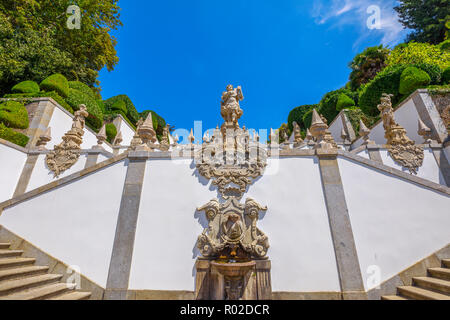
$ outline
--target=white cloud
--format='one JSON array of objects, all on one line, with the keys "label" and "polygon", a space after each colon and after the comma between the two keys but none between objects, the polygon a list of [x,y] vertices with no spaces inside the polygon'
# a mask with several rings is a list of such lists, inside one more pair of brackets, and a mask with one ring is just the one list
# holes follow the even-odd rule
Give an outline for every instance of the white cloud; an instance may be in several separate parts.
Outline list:
[{"label": "white cloud", "polygon": [[[330,25],[330,28],[342,28],[348,26],[354,26],[360,35],[353,46],[357,48],[362,41],[371,36],[381,36],[381,44],[392,46],[397,44],[403,39],[407,32],[399,22],[397,14],[393,8],[397,1],[391,0],[314,0],[311,14],[315,19],[316,23],[322,25]],[[370,16],[367,12],[368,8],[373,5],[378,6],[381,12],[381,29],[369,29],[367,26],[367,21]]]}]

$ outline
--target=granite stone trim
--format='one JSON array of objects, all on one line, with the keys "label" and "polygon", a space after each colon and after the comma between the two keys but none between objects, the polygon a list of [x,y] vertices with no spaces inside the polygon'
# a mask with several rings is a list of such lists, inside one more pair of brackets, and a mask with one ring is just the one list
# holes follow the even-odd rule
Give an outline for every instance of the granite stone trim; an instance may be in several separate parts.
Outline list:
[{"label": "granite stone trim", "polygon": [[47,100],[40,100],[35,114],[25,134],[30,137],[26,147],[30,148],[35,146],[40,137],[45,131],[48,127],[53,114],[56,103],[52,98]]},{"label": "granite stone trim", "polygon": [[194,300],[194,292],[190,291],[177,291],[155,290],[128,290],[126,293],[126,300],[141,300],[139,301],[148,300],[182,300],[189,301]]},{"label": "granite stone trim", "polygon": [[397,294],[397,288],[400,286],[412,286],[412,279],[415,277],[422,277],[427,275],[428,268],[441,267],[441,260],[450,258],[450,244],[422,260],[421,260],[410,267],[402,271],[396,275],[382,283],[379,288],[372,289],[367,292],[369,300],[380,300],[382,296],[388,296]]},{"label": "granite stone trim", "polygon": [[430,144],[430,148],[432,149],[433,154],[441,172],[447,186],[448,187],[450,187],[450,165],[444,150],[440,144]]},{"label": "granite stone trim", "polygon": [[116,227],[116,231],[111,258],[105,295],[105,300],[123,300],[127,297],[123,295],[128,289],[132,258],[138,217],[143,184],[147,161],[146,159],[134,159],[129,161],[127,173],[125,180],[121,203]]},{"label": "granite stone trim", "polygon": [[13,206],[30,199],[38,196],[43,193],[47,192],[64,185],[72,182],[114,164],[119,162],[127,158],[127,152],[118,156],[104,161],[91,167],[85,169],[63,178],[57,180],[21,195],[15,197],[6,201],[0,203],[0,214],[6,208]]},{"label": "granite stone trim", "polygon": [[33,171],[39,157],[39,155],[28,155],[20,177],[14,193],[12,198],[14,198],[25,193],[27,188]]},{"label": "granite stone trim", "polygon": [[372,168],[394,176],[432,190],[446,195],[450,197],[450,188],[430,181],[401,171],[397,169],[379,163],[356,155],[352,153],[341,150],[338,150],[339,156],[355,161]]},{"label": "granite stone trim", "polygon": [[353,154],[357,154],[367,149],[366,145],[363,145],[359,147],[350,151]]},{"label": "granite stone trim", "polygon": [[96,164],[98,160],[99,154],[100,153],[90,153],[87,155],[87,159],[85,165],[85,169],[90,167]]},{"label": "granite stone trim", "polygon": [[28,153],[29,149],[25,148],[24,148],[6,140],[0,138],[0,144],[1,144],[14,149],[16,150],[24,153]]},{"label": "granite stone trim", "polygon": [[444,142],[448,135],[447,129],[441,117],[439,112],[427,90],[420,89],[417,90],[417,94],[412,97],[415,106],[420,118],[432,131],[433,140],[434,139],[441,143]]},{"label": "granite stone trim", "polygon": [[353,142],[355,139],[356,141],[356,135],[353,127],[344,109],[341,113],[341,117],[344,128],[344,129],[349,137],[349,140]]},{"label": "granite stone trim", "polygon": [[383,162],[380,151],[380,147],[377,145],[369,145],[371,144],[367,145],[367,149],[369,154],[369,158],[373,161],[383,164]]},{"label": "granite stone trim", "polygon": [[329,219],[330,229],[333,242],[341,289],[343,295],[343,299],[355,299],[356,295],[351,293],[357,292],[359,299],[363,299],[364,285],[352,229],[341,178],[337,159],[337,155],[318,154],[323,190]]},{"label": "granite stone trim", "polygon": [[[11,243],[11,250],[20,250],[24,251],[22,256],[28,258],[35,258],[36,261],[35,265],[42,266],[48,266],[49,268],[48,272],[51,273],[64,275],[60,282],[66,282],[69,276],[74,275],[67,272],[69,265],[43,251],[21,237],[15,234],[0,224],[0,242]],[[80,273],[80,290],[86,292],[91,292],[90,300],[103,300],[104,288]]]}]

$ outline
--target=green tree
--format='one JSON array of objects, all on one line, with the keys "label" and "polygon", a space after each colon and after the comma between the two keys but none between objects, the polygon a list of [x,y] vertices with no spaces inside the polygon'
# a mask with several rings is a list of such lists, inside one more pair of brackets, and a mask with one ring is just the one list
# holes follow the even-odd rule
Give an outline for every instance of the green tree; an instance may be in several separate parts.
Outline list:
[{"label": "green tree", "polygon": [[386,67],[386,60],[391,50],[380,45],[381,46],[370,47],[366,49],[361,53],[357,55],[349,64],[349,66],[352,70],[350,77],[350,87],[352,91],[355,91],[363,85],[367,83],[375,77],[380,71]]},{"label": "green tree", "polygon": [[399,20],[403,25],[406,28],[412,29],[413,31],[408,37],[408,41],[413,40],[419,42],[428,42],[432,44],[437,44],[444,41],[447,29],[445,26],[446,22],[450,19],[450,0],[401,0],[400,5],[394,8],[399,13]]},{"label": "green tree", "polygon": [[39,82],[52,74],[61,73],[70,80],[77,80],[92,86],[100,84],[97,80],[98,73],[105,65],[108,70],[112,70],[118,61],[115,50],[116,40],[109,32],[121,25],[118,0],[80,0],[75,3],[81,8],[82,19],[81,24],[81,29],[68,30],[67,25],[67,16],[66,12],[69,2],[65,0],[1,0],[0,5],[0,93],[5,93],[15,84],[21,81],[28,80]]}]

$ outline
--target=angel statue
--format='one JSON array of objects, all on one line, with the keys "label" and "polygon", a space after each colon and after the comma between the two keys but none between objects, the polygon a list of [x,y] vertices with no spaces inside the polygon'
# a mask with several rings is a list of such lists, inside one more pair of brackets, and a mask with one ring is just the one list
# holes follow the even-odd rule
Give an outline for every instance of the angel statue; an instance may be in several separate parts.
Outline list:
[{"label": "angel statue", "polygon": [[235,90],[232,85],[228,85],[226,91],[222,94],[221,109],[221,114],[227,123],[236,125],[239,119],[243,114],[243,112],[240,106],[239,102],[243,100],[244,98],[241,87],[239,85]]}]

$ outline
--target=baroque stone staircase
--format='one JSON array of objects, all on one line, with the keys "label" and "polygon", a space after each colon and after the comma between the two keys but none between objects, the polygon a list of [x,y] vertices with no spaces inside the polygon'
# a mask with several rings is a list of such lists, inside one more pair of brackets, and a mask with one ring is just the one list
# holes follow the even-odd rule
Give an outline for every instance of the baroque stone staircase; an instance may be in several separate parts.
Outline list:
[{"label": "baroque stone staircase", "polygon": [[424,277],[414,277],[412,280],[412,286],[406,286],[398,287],[398,294],[395,296],[383,296],[381,300],[450,300],[450,259],[443,259],[441,268],[428,268],[428,276]]},{"label": "baroque stone staircase", "polygon": [[91,292],[83,292],[75,291],[75,284],[68,284],[60,282],[63,276],[59,274],[48,274],[49,267],[45,266],[34,266],[35,258],[22,258],[23,251],[19,250],[10,250],[10,243],[0,243],[0,300],[86,300],[90,298]]}]

